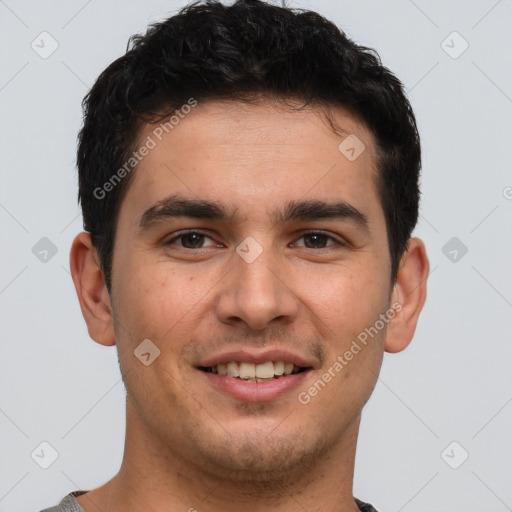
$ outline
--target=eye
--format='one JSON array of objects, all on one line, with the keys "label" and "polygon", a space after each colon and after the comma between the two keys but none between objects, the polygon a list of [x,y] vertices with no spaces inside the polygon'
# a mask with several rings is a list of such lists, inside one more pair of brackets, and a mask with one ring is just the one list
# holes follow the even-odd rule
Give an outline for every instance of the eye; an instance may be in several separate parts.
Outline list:
[{"label": "eye", "polygon": [[213,241],[211,238],[204,234],[193,230],[185,231],[178,234],[174,237],[166,242],[165,245],[176,245],[173,243],[179,240],[182,244],[177,246],[187,249],[199,249],[203,248],[203,244],[205,239],[209,239]]},{"label": "eye", "polygon": [[[181,232],[166,242],[165,245],[178,245],[178,247],[192,250],[205,248],[204,243],[206,238],[213,242],[210,246],[220,246],[214,242],[212,238],[201,232],[194,230],[190,230]],[[321,231],[311,231],[309,232],[303,233],[299,239],[303,239],[305,243],[303,245],[295,244],[298,247],[305,247],[309,249],[322,249],[337,245],[340,246],[344,246],[345,244],[331,236]],[[328,245],[329,240],[335,242]],[[177,240],[180,244],[176,244]]]},{"label": "eye", "polygon": [[[304,239],[305,243],[303,247],[315,249],[321,249],[335,245],[343,246],[344,244],[339,241],[333,237],[323,232],[319,231],[310,231],[312,232],[303,233],[299,239]],[[334,241],[334,244],[326,245],[328,240]],[[300,246],[299,244],[295,246]],[[314,247],[310,247],[310,245]]]}]

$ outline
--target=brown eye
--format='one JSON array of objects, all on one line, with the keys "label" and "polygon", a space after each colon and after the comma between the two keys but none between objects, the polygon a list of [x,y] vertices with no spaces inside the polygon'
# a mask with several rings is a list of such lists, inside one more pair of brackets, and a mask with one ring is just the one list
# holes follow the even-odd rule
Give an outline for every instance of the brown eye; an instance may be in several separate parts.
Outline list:
[{"label": "brown eye", "polygon": [[[303,247],[310,249],[322,249],[327,248],[334,245],[344,245],[333,237],[322,232],[309,232],[304,234],[299,238],[304,240],[304,245],[297,245]],[[333,243],[328,244],[330,239]]]},{"label": "brown eye", "polygon": [[[205,239],[213,240],[206,235],[196,231],[188,231],[186,232],[181,232],[164,244],[167,245],[178,245],[178,247],[188,249],[199,249],[204,248]],[[179,240],[178,244],[175,243]]]},{"label": "brown eye", "polygon": [[204,235],[197,233],[188,233],[184,234],[179,237],[182,241],[182,245],[187,248],[199,248],[204,241]]},{"label": "brown eye", "polygon": [[[308,248],[319,248],[318,246],[322,246],[320,248],[324,248],[327,242],[328,236],[323,234],[314,233],[312,234],[307,234],[303,236],[303,237],[306,242],[306,246],[308,246]],[[315,247],[309,247],[308,244],[310,244],[314,246]]]}]

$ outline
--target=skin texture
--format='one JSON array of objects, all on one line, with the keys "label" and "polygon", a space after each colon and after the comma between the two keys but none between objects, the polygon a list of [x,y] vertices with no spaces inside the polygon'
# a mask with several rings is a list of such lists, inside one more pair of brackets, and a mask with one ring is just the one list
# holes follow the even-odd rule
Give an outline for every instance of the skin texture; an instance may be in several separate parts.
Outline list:
[{"label": "skin texture", "polygon": [[[70,265],[81,308],[92,340],[107,346],[116,345],[127,391],[127,424],[124,459],[120,471],[112,480],[77,499],[85,511],[235,511],[296,511],[300,507],[310,511],[358,511],[352,495],[355,452],[361,411],[374,389],[384,352],[400,352],[410,343],[425,299],[429,263],[422,241],[412,237],[393,287],[390,278],[390,260],[384,216],[376,189],[375,146],[372,134],[343,108],[335,109],[336,121],[347,133],[337,136],[315,106],[295,112],[269,100],[251,105],[235,102],[201,102],[140,162],[120,209],[113,259],[112,296],[108,295],[96,252],[86,232],[78,234],[71,247]],[[313,367],[300,386],[271,401],[251,402],[237,400],[214,388],[196,366],[213,354],[240,349],[255,351],[276,348],[300,355]],[[222,202],[236,215],[231,221],[180,218],[168,219],[140,232],[139,220],[146,210],[170,194]],[[368,232],[348,219],[324,219],[278,223],[269,215],[291,200],[346,201],[368,218]],[[401,309],[307,405],[297,400],[297,392],[308,390],[348,349],[360,333],[374,324],[396,302]],[[352,162],[337,149],[347,134],[355,134],[367,148]],[[162,351],[149,367],[142,364],[133,352],[144,339],[149,339]],[[237,254],[236,247],[250,235],[264,251],[250,264]],[[175,239],[179,230],[198,229],[205,237]],[[316,244],[302,234],[310,230],[322,230],[333,239],[320,237]],[[141,142],[155,129],[147,124],[140,135]]]}]

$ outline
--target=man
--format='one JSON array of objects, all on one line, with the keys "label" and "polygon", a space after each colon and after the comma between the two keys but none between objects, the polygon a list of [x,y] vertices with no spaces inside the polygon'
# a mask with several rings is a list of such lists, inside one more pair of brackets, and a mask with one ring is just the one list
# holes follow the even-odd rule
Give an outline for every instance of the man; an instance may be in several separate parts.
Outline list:
[{"label": "man", "polygon": [[355,44],[317,13],[295,11],[254,0],[239,0],[229,7],[220,3],[194,4],[132,40],[128,52],[103,72],[83,102],[85,115],[78,148],[79,191],[85,230],[73,240],[70,256],[71,272],[90,337],[102,346],[116,345],[127,396],[125,453],[119,473],[99,488],[72,492],[50,511],[154,512],[309,511],[355,512],[376,510],[352,495],[355,454],[361,412],[376,383],[384,352],[400,352],[411,342],[425,298],[429,265],[423,241],[410,237],[418,217],[420,146],[414,115],[397,78],[381,65],[377,53]]}]

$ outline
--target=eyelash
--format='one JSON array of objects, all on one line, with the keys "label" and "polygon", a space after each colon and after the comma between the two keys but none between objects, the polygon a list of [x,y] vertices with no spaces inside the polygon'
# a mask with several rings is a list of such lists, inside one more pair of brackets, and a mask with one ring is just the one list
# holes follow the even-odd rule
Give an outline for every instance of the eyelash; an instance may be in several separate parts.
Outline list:
[{"label": "eyelash", "polygon": [[[333,245],[321,248],[314,249],[309,249],[315,251],[331,249],[333,246],[345,247],[348,245],[332,236],[327,233],[320,230],[313,230],[304,232],[299,236],[299,239],[303,238],[308,235],[321,235],[325,236],[335,242]],[[182,236],[192,234],[197,234],[213,240],[210,236],[197,230],[186,230],[178,233],[171,239],[166,242],[165,241],[165,245],[173,245],[173,242],[180,239]],[[209,249],[202,247],[195,249],[180,247],[180,249],[191,251],[198,251],[202,249]],[[302,248],[308,249],[306,246]]]}]

